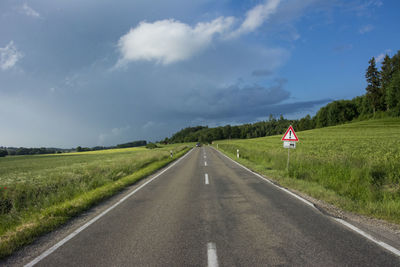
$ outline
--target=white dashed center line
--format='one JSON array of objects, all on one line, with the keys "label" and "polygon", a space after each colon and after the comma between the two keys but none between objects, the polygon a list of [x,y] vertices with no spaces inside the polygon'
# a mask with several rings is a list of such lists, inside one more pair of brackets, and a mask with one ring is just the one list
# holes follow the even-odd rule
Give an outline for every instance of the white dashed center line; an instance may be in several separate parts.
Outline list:
[{"label": "white dashed center line", "polygon": [[217,252],[215,243],[209,242],[207,245],[207,249],[208,263],[208,267],[218,267],[218,263]]},{"label": "white dashed center line", "polygon": [[209,184],[209,178],[207,172],[205,175],[205,184]]}]

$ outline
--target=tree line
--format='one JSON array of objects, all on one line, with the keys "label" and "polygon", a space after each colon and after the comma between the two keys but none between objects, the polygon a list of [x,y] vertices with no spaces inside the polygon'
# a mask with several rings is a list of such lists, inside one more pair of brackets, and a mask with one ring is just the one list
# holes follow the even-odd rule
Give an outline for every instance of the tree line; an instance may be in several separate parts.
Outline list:
[{"label": "tree line", "polygon": [[8,155],[12,156],[15,155],[31,155],[48,154],[52,154],[70,152],[76,152],[93,151],[109,149],[120,148],[136,147],[141,146],[146,146],[148,141],[143,140],[139,140],[135,141],[116,145],[117,146],[105,146],[85,147],[77,146],[79,147],[69,149],[53,148],[47,148],[43,147],[39,148],[28,148],[22,147],[18,148],[10,147],[0,147],[0,157],[4,157]]},{"label": "tree line", "polygon": [[395,117],[400,116],[400,50],[392,57],[386,55],[382,63],[379,71],[376,65],[376,61],[374,57],[371,58],[365,76],[367,82],[366,93],[350,100],[342,100],[334,101],[319,109],[315,116],[308,115],[303,118],[296,120],[290,120],[286,119],[281,115],[279,119],[271,115],[268,120],[254,123],[235,126],[228,125],[212,128],[205,126],[188,127],[176,133],[169,138],[165,138],[162,142],[167,143],[196,142],[210,143],[214,140],[229,139],[243,139],[261,137],[281,134],[291,125],[299,131],[337,125],[356,120],[363,120],[371,118],[390,116]]},{"label": "tree line", "polygon": [[50,148],[40,147],[42,148],[27,148],[23,147],[17,148],[11,147],[5,148],[7,147],[0,147],[0,157],[3,157],[9,155],[26,155],[45,154],[50,154],[61,153],[66,150],[64,149]]},{"label": "tree line", "polygon": [[91,148],[89,147],[83,147],[79,146],[76,148],[76,152],[93,151],[110,149],[121,148],[137,147],[141,146],[145,146],[147,145],[147,141],[143,140],[139,140],[137,141],[129,142],[127,143],[119,144],[115,146],[96,146]]}]

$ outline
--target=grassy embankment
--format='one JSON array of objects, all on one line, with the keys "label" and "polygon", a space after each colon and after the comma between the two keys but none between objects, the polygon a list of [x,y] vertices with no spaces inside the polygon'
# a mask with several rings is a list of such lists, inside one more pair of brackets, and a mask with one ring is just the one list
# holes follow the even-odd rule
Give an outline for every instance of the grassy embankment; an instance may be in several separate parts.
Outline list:
[{"label": "grassy embankment", "polygon": [[[162,148],[150,150],[143,148],[133,148],[50,155],[0,157],[0,258],[8,255],[21,246],[31,242],[40,235],[54,229],[58,226],[95,204],[154,172],[184,154],[189,149],[185,144],[166,146]],[[174,150],[174,157],[170,158],[170,150]]]},{"label": "grassy embankment", "polygon": [[392,118],[366,121],[300,132],[296,132],[300,140],[296,149],[290,149],[290,167],[288,172],[286,169],[288,149],[284,149],[281,139],[282,135],[261,138],[242,140],[227,140],[214,142],[214,146],[219,143],[219,149],[236,160],[236,149],[240,149],[240,163],[279,182],[283,186],[295,189],[349,211],[388,220],[400,224],[400,118]]}]

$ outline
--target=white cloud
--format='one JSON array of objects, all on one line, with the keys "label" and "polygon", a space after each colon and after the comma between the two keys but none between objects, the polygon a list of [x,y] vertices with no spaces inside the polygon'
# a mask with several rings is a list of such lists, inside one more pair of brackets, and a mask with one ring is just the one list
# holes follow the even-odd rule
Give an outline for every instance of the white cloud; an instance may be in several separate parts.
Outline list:
[{"label": "white cloud", "polygon": [[268,0],[263,4],[257,5],[246,13],[246,17],[242,24],[241,25],[236,31],[232,33],[232,36],[237,36],[242,34],[251,32],[255,30],[259,27],[269,18],[271,14],[275,13],[279,4],[282,0]]},{"label": "white cloud", "polygon": [[384,53],[382,53],[375,57],[376,64],[377,63],[381,63],[387,54],[391,53],[393,51],[390,49],[386,49]]},{"label": "white cloud", "polygon": [[247,12],[244,20],[237,30],[232,30],[232,25],[236,19],[233,17],[220,17],[210,22],[199,23],[193,27],[189,25],[173,19],[155,21],[151,23],[143,21],[136,27],[131,29],[128,33],[122,36],[118,42],[118,46],[121,57],[116,66],[117,67],[131,61],[154,61],[164,65],[188,59],[206,48],[212,44],[215,35],[219,34],[226,39],[239,36],[245,33],[252,32],[262,25],[276,10],[281,0],[268,0],[263,4],[258,5]]},{"label": "white cloud", "polygon": [[29,6],[28,5],[27,3],[24,3],[21,8],[21,12],[28,16],[35,18],[39,18],[41,17],[39,13]]},{"label": "white cloud", "polygon": [[2,70],[6,70],[11,68],[14,67],[17,62],[23,57],[22,53],[18,51],[13,41],[10,41],[8,45],[4,47],[5,48],[0,47],[0,67]]},{"label": "white cloud", "polygon": [[367,2],[367,5],[370,6],[381,7],[383,4],[384,3],[380,0],[371,0]]},{"label": "white cloud", "polygon": [[220,17],[210,22],[204,23],[198,23],[194,28],[186,24],[172,19],[156,21],[152,23],[142,22],[135,28],[133,28],[119,39],[118,46],[122,57],[117,65],[132,61],[140,60],[155,61],[164,65],[187,59],[210,45],[215,34],[221,34],[227,31],[233,23],[234,19],[231,17]]},{"label": "white cloud", "polygon": [[356,6],[355,9],[359,11],[363,11],[367,9],[372,9],[377,7],[381,7],[383,4],[384,3],[380,0],[367,0],[369,1],[364,1]]},{"label": "white cloud", "polygon": [[373,25],[367,25],[363,26],[363,27],[359,29],[359,33],[362,34],[363,34],[367,33],[371,31],[375,28]]},{"label": "white cloud", "polygon": [[384,59],[385,55],[386,54],[382,53],[378,55],[375,59],[376,62],[379,63]]}]

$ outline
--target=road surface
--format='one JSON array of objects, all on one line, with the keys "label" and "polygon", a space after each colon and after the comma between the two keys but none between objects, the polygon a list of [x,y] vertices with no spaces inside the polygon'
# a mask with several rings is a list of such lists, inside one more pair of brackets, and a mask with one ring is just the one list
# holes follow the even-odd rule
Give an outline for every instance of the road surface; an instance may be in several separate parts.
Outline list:
[{"label": "road surface", "polygon": [[310,206],[249,172],[210,147],[195,148],[172,167],[143,187],[117,206],[36,263],[36,266],[206,266],[392,266],[400,265],[399,257],[344,226]]}]

